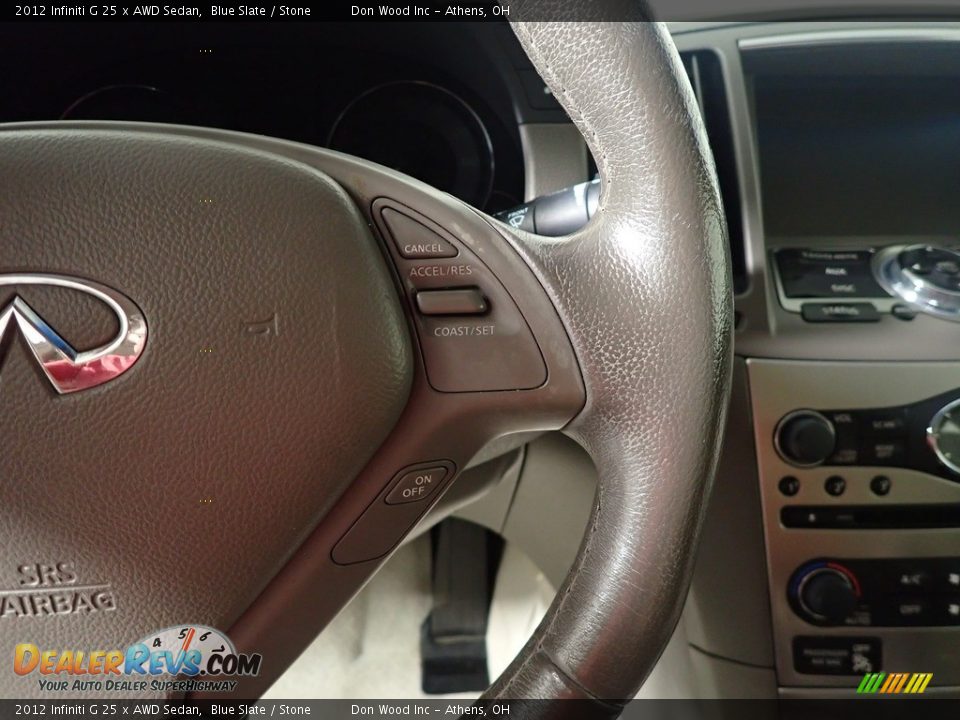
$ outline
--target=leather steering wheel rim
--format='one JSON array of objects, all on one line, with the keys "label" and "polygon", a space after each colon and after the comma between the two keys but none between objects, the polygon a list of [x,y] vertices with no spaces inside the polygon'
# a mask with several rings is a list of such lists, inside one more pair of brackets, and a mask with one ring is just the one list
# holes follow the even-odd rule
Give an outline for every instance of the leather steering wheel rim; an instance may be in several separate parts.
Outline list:
[{"label": "leather steering wheel rim", "polygon": [[[122,292],[149,331],[119,380],[64,399],[53,394],[25,347],[3,365],[1,435],[33,432],[34,445],[12,448],[5,460],[6,479],[31,478],[6,495],[0,589],[30,583],[31,563],[65,587],[41,587],[45,593],[92,589],[111,600],[84,617],[33,619],[38,644],[82,648],[134,641],[149,630],[191,621],[228,629],[238,651],[263,652],[272,674],[243,680],[236,692],[257,697],[342,607],[488,442],[513,434],[562,430],[584,447],[598,468],[599,486],[592,517],[576,561],[534,637],[484,698],[593,699],[606,714],[634,695],[658,659],[680,615],[720,445],[730,382],[732,297],[725,227],[715,172],[694,97],[665,26],[649,22],[638,3],[617,3],[618,22],[515,22],[514,29],[534,64],[587,139],[604,183],[598,213],[584,229],[567,238],[543,238],[516,231],[421,183],[358,159],[297,143],[212,129],[111,122],[28,123],[0,126],[0,175],[16,179],[0,207],[9,223],[0,242],[0,291],[31,273],[29,292],[58,282]],[[389,243],[388,211],[401,214],[460,249],[453,262],[476,271],[498,308],[514,309],[516,336],[531,336],[538,373],[527,383],[461,388],[440,388],[413,301],[420,287],[396,267],[415,267]],[[202,519],[196,500],[200,475],[223,516],[245,530],[211,552],[184,554],[176,545],[153,544],[145,564],[138,542],[144,523]],[[387,499],[405,469],[427,466],[444,470],[429,503],[391,504]],[[107,514],[127,544],[111,554],[94,526]],[[26,310],[0,299],[7,327],[31,333]],[[212,365],[196,357],[199,344],[229,348],[234,364]],[[20,694],[31,679],[0,675],[0,688]],[[272,465],[266,451],[293,440],[299,445]],[[0,641],[19,637],[19,618],[0,627]],[[136,467],[137,477],[107,474],[100,467]],[[548,717],[557,711],[547,703],[527,710]],[[66,543],[59,526],[82,528]],[[366,284],[343,279],[352,269]],[[59,355],[60,371],[76,369]],[[238,305],[246,315],[223,314]],[[173,572],[185,580],[171,589]]]},{"label": "leather steering wheel rim", "polygon": [[712,159],[694,97],[665,25],[647,21],[637,4],[629,4],[634,22],[515,23],[514,28],[527,53],[587,140],[601,174],[603,190],[597,214],[582,232],[560,240],[521,236],[516,243],[547,289],[563,317],[584,373],[588,404],[565,431],[588,451],[599,472],[599,485],[591,520],[576,560],[547,615],[523,651],[486,694],[486,698],[572,698],[622,700],[633,698],[660,656],[679,619],[692,570],[698,534],[721,444],[730,381],[732,297],[725,227]]}]

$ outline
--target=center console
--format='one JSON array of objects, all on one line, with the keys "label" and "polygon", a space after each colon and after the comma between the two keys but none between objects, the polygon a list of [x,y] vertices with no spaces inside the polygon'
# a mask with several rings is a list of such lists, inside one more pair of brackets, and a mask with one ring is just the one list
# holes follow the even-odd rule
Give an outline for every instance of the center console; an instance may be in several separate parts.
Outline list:
[{"label": "center console", "polygon": [[[782,697],[854,691],[866,672],[932,673],[926,694],[960,689],[960,382],[960,92],[960,24],[790,23],[715,29],[680,39],[703,107],[711,92],[705,46],[721,58],[735,150],[740,206],[726,208],[736,218],[748,280],[737,297],[736,353],[744,361],[759,488],[774,669]],[[697,638],[702,643],[725,635],[714,629]]]},{"label": "center console", "polygon": [[[960,95],[943,91],[960,78],[960,43],[928,42],[919,37],[857,35],[853,32],[745,39],[739,43],[750,99],[759,177],[769,339],[747,361],[760,484],[776,670],[781,687],[852,687],[852,679],[872,672],[899,670],[931,673],[936,686],[960,686],[960,484],[960,361],[960,307],[960,132]],[[778,344],[790,338],[803,352]]]}]

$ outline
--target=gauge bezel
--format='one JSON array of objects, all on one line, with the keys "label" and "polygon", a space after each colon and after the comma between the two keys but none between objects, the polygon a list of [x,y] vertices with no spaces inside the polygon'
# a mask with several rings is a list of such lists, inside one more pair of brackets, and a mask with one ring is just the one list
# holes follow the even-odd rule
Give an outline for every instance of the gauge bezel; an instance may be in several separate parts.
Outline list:
[{"label": "gauge bezel", "polygon": [[488,166],[485,170],[487,175],[477,198],[466,201],[478,208],[483,208],[489,202],[495,186],[496,162],[493,140],[489,130],[477,110],[460,95],[444,86],[428,80],[416,79],[398,79],[379,83],[367,88],[351,99],[337,115],[326,136],[325,146],[333,150],[337,150],[333,141],[345,118],[362,102],[382,91],[404,86],[411,86],[436,92],[444,96],[463,111],[479,132],[478,136],[482,142],[485,161]]},{"label": "gauge bezel", "polygon": [[[147,93],[152,99],[161,101],[168,104],[167,110],[176,112],[183,116],[180,120],[157,120],[153,118],[146,118],[142,120],[130,120],[134,122],[158,122],[166,124],[193,124],[188,120],[196,118],[195,109],[177,95],[161,87],[152,84],[133,82],[121,82],[108,84],[97,87],[73,99],[60,114],[59,120],[82,120],[95,118],[73,117],[73,113],[90,101],[96,100],[109,93]],[[110,120],[104,116],[104,120]]]}]

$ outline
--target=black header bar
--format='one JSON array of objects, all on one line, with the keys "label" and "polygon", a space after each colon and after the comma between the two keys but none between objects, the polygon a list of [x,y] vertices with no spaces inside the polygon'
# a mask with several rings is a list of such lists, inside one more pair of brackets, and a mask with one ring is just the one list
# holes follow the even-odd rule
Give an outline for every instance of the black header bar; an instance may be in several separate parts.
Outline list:
[{"label": "black header bar", "polygon": [[739,0],[582,0],[578,2],[564,2],[560,0],[465,0],[447,3],[424,1],[318,0],[280,3],[190,2],[143,3],[114,0],[99,3],[81,2],[16,2],[0,6],[0,20],[25,23],[52,22],[159,22],[170,21],[215,22],[235,21],[261,23],[355,21],[439,22],[452,21],[501,22],[508,20],[546,21],[634,21],[646,19],[674,22],[760,21],[802,19],[859,19],[870,20],[908,17],[916,19],[960,19],[960,0]]}]

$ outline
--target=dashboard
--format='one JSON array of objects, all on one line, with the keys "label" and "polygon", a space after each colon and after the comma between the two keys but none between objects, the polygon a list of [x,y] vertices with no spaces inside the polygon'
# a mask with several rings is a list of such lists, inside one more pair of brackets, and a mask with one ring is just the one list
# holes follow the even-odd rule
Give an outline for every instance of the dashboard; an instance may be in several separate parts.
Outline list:
[{"label": "dashboard", "polygon": [[[126,24],[120,29],[88,24],[80,34],[75,26],[46,24],[37,36],[18,28],[0,29],[0,54],[5,66],[20,69],[0,76],[0,121],[113,119],[200,125],[268,135],[331,148],[370,159],[413,176],[490,212],[514,206],[523,200],[523,161],[515,114],[515,72],[491,72],[513,35],[476,24],[447,23],[439,34],[420,24],[336,23],[285,24],[264,33],[258,25],[226,22],[208,26],[190,23],[157,34],[147,25]],[[23,57],[35,60],[24,67]]]}]

